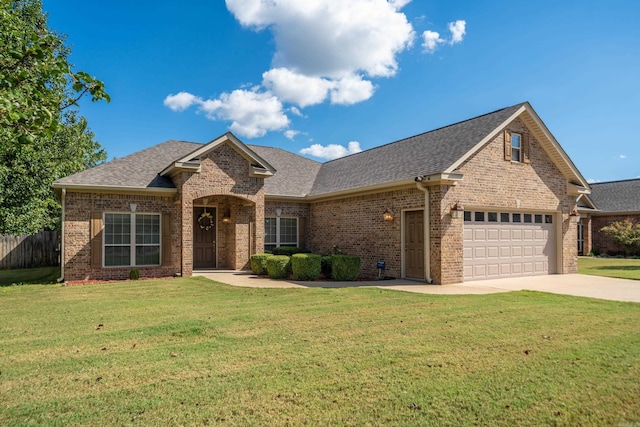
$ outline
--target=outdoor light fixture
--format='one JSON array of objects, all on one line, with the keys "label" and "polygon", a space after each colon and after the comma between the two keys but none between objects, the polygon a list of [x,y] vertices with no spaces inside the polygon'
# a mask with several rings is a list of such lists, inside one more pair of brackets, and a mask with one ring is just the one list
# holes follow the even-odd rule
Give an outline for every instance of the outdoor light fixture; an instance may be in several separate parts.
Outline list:
[{"label": "outdoor light fixture", "polygon": [[226,211],[223,215],[222,222],[226,224],[227,224],[231,223],[231,219],[230,212],[231,211],[227,210]]},{"label": "outdoor light fixture", "polygon": [[452,219],[457,219],[462,218],[464,210],[464,207],[457,202],[456,202],[451,209],[451,215]]},{"label": "outdoor light fixture", "polygon": [[131,202],[130,207],[131,212],[136,212],[137,205],[136,203],[132,203]]},{"label": "outdoor light fixture", "polygon": [[387,209],[383,214],[383,220],[386,221],[393,221],[394,217],[393,213],[391,212]]},{"label": "outdoor light fixture", "polygon": [[577,206],[574,206],[574,207],[570,213],[569,215],[571,223],[578,223],[580,220],[580,215],[577,209]]}]

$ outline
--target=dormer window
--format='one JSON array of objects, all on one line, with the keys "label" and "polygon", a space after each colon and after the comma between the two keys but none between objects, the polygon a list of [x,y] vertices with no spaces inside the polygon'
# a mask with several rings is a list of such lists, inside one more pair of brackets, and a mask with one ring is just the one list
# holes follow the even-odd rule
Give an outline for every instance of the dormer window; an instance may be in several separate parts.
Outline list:
[{"label": "dormer window", "polygon": [[521,135],[517,133],[511,133],[511,161],[516,162],[521,162],[522,155]]}]

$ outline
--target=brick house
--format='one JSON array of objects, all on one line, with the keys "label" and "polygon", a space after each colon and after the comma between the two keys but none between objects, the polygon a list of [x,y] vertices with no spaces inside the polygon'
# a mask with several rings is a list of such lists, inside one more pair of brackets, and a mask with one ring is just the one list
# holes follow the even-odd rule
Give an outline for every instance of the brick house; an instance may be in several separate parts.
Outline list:
[{"label": "brick house", "polygon": [[300,246],[320,254],[331,253],[334,247],[362,258],[362,277],[375,277],[377,260],[386,262],[386,275],[443,284],[498,277],[577,272],[577,227],[574,221],[577,200],[591,191],[588,184],[529,103],[523,103],[325,163],[316,162],[281,149],[245,144],[229,132],[207,144],[169,141],[54,182],[63,204],[63,277],[67,281],[126,278],[133,267],[144,277],[191,275],[194,269],[248,269],[250,255],[282,245]]},{"label": "brick house", "polygon": [[635,222],[640,222],[640,179],[624,180],[591,184],[592,191],[590,195],[584,196],[579,202],[578,207],[581,217],[578,227],[578,255],[585,255],[590,253],[616,255],[629,255],[621,245],[617,243],[608,235],[600,231],[604,227],[614,222],[630,219]]}]

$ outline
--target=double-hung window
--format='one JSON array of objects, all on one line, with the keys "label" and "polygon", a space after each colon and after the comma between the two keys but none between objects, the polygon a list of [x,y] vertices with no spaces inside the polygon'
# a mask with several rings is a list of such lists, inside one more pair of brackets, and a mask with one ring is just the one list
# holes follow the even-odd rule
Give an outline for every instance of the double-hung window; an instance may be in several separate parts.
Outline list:
[{"label": "double-hung window", "polygon": [[522,139],[520,134],[516,133],[511,133],[511,148],[512,152],[511,156],[511,160],[515,162],[522,162]]},{"label": "double-hung window", "polygon": [[298,246],[298,218],[292,218],[276,217],[274,218],[265,218],[265,250],[271,250],[276,247],[285,246]]},{"label": "double-hung window", "polygon": [[133,266],[155,266],[160,265],[160,249],[161,245],[160,238],[161,233],[160,226],[160,214],[113,213],[104,213],[104,267],[111,267],[120,266],[124,267]]}]

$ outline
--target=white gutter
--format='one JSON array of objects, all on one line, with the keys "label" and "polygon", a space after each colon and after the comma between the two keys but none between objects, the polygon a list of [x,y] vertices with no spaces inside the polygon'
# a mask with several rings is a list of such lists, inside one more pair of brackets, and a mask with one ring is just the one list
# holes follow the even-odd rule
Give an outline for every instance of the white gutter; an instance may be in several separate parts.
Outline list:
[{"label": "white gutter", "polygon": [[423,187],[420,182],[416,182],[417,188],[425,193],[424,216],[424,222],[423,226],[424,232],[424,241],[426,246],[424,252],[424,258],[425,268],[424,272],[425,276],[425,280],[428,284],[432,284],[433,280],[430,275],[430,216],[429,212],[430,206],[429,207],[430,196],[428,187]]},{"label": "white gutter", "polygon": [[64,263],[65,243],[65,208],[66,188],[62,188],[61,197],[61,205],[62,209],[61,216],[61,241],[60,252],[61,276],[57,280],[58,284],[59,283],[64,281],[64,267],[65,261]]}]

